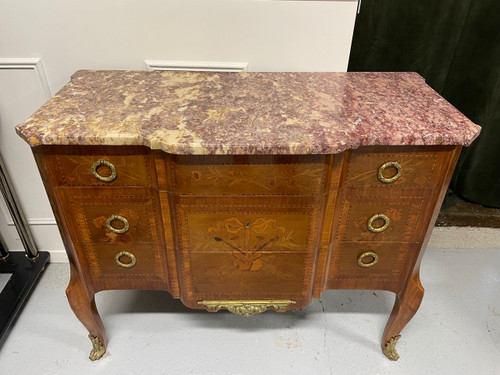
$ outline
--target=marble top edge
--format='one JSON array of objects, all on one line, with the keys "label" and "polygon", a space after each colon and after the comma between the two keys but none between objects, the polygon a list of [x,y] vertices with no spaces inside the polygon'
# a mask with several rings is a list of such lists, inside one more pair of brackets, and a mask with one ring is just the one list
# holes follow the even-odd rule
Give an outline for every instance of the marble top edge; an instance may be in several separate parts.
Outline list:
[{"label": "marble top edge", "polygon": [[139,71],[101,71],[81,70],[72,75],[71,81],[24,123],[15,127],[18,134],[33,147],[41,145],[140,145],[176,154],[328,154],[370,145],[462,145],[467,146],[478,136],[480,129],[427,85],[420,75],[411,72],[285,73],[246,73]]}]

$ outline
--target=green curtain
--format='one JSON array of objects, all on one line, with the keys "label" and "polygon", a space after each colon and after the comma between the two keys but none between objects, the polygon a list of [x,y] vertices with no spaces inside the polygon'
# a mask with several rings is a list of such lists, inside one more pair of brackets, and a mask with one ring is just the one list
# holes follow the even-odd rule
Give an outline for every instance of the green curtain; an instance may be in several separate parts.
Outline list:
[{"label": "green curtain", "polygon": [[454,191],[465,199],[491,207],[500,207],[500,0],[362,0],[355,26],[348,71],[416,71],[425,78],[426,82],[474,122],[482,126],[482,133],[469,148],[464,148],[453,177],[451,185]]}]

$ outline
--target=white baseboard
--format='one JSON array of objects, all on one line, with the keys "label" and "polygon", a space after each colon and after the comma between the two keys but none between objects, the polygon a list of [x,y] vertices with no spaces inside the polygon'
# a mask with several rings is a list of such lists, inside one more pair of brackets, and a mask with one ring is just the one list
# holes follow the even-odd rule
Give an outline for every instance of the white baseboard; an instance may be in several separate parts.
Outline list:
[{"label": "white baseboard", "polygon": [[65,250],[57,250],[53,251],[49,251],[50,255],[50,262],[53,263],[68,263],[68,258]]}]

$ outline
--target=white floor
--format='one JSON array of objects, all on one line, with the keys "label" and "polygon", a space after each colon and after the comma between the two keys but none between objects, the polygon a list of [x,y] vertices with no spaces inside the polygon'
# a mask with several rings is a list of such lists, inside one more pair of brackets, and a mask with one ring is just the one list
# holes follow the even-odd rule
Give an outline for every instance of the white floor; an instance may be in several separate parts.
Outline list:
[{"label": "white floor", "polygon": [[302,374],[500,374],[500,249],[428,249],[423,261],[421,276],[426,292],[420,310],[404,331],[397,348],[401,357],[396,363],[388,360],[380,353],[379,342],[393,302],[393,293],[365,291],[329,291],[306,309],[282,314],[270,312],[247,319],[227,313],[214,314],[186,309],[166,293],[155,292],[111,291],[98,294],[97,303],[109,336],[108,352],[100,361],[92,362],[87,359],[91,346],[84,329],[76,319],[68,306],[64,292],[68,279],[67,264],[50,264],[0,352],[0,375],[38,374],[121,374]]},{"label": "white floor", "polygon": [[10,280],[11,274],[7,274],[0,273],[0,292],[8,282]]}]

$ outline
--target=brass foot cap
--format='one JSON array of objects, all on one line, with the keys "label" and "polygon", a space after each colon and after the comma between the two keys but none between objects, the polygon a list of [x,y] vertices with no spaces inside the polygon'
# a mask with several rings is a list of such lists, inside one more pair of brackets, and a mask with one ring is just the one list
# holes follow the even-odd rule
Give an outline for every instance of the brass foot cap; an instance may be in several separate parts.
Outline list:
[{"label": "brass foot cap", "polygon": [[390,339],[386,344],[382,350],[384,355],[389,359],[393,361],[397,361],[400,357],[395,347],[397,343],[397,341],[402,337],[399,335]]},{"label": "brass foot cap", "polygon": [[99,359],[105,354],[106,350],[105,346],[103,344],[99,338],[89,334],[89,336],[88,336],[92,343],[93,347],[93,348],[90,353],[89,358],[92,362]]}]

